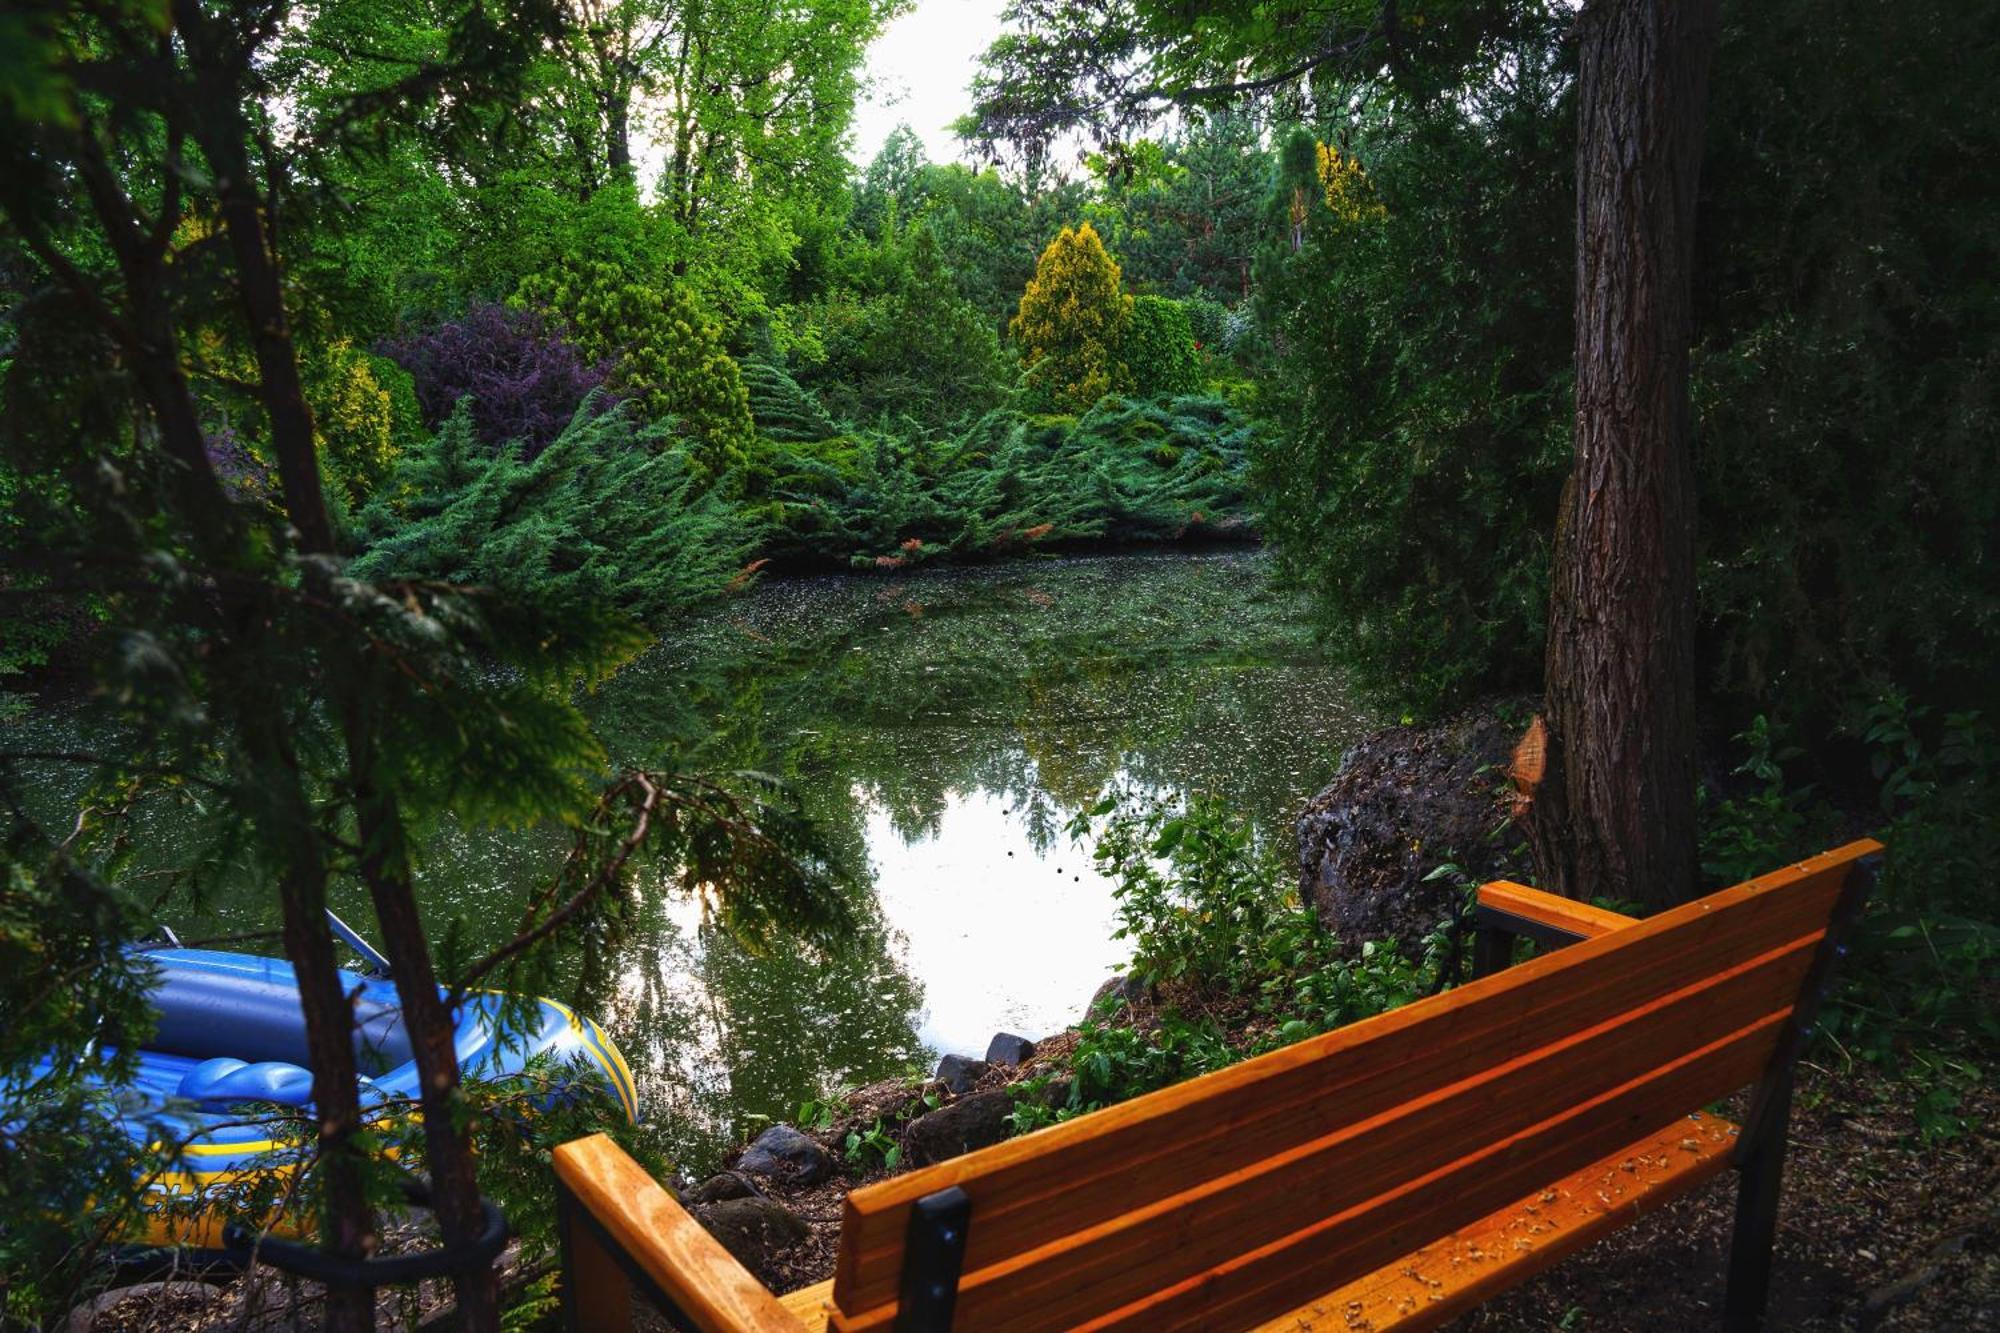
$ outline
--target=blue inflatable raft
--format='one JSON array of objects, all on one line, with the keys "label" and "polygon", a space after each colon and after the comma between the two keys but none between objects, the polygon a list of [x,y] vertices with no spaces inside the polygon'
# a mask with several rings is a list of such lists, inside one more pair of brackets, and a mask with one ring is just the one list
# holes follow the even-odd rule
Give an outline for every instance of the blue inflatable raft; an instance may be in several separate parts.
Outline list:
[{"label": "blue inflatable raft", "polygon": [[[173,946],[146,950],[160,973],[150,999],[160,1015],[158,1031],[141,1054],[134,1082],[107,1089],[107,1109],[139,1147],[183,1144],[176,1166],[149,1181],[149,1240],[213,1246],[223,1219],[204,1204],[244,1190],[259,1174],[289,1171],[266,1127],[242,1123],[246,1103],[308,1107],[313,1083],[294,971],[285,960]],[[456,1010],[458,1064],[467,1079],[496,1079],[523,1072],[533,1062],[570,1083],[595,1083],[633,1121],[638,1109],[632,1075],[620,1052],[597,1024],[553,1000],[509,1001],[497,993],[474,993]],[[392,981],[343,970],[342,989],[355,996],[356,1038],[365,1108],[418,1097],[418,1074]]]}]

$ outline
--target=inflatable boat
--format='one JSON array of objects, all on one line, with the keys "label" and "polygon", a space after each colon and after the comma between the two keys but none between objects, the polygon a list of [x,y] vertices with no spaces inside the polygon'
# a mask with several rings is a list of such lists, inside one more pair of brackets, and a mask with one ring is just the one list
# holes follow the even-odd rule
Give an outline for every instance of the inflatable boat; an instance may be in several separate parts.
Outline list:
[{"label": "inflatable boat", "polygon": [[[280,1145],[246,1108],[262,1104],[307,1108],[313,1083],[295,974],[282,959],[190,948],[160,947],[145,950],[159,971],[149,999],[160,1015],[157,1032],[140,1053],[135,1079],[104,1090],[106,1110],[140,1149],[180,1146],[166,1170],[146,1182],[147,1242],[212,1246],[219,1242],[224,1196],[240,1198],[293,1169]],[[535,1069],[552,1077],[554,1098],[594,1086],[631,1121],[638,1115],[631,1070],[599,1025],[551,999],[510,1000],[495,992],[468,995],[455,1012],[457,1059],[467,1080],[493,1080]],[[356,1041],[364,1114],[373,1106],[395,1115],[419,1094],[417,1069],[393,982],[381,976],[343,969],[342,990],[355,997]],[[365,954],[379,959],[343,926],[335,927]]]}]

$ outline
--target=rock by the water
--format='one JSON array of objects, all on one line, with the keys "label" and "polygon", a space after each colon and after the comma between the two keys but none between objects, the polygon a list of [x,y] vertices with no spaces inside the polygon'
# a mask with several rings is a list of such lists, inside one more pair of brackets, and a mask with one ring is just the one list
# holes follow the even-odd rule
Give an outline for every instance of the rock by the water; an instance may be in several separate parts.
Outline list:
[{"label": "rock by the water", "polygon": [[737,1165],[740,1171],[769,1176],[799,1185],[813,1185],[831,1176],[835,1170],[833,1158],[820,1144],[797,1129],[784,1125],[773,1125],[758,1136],[739,1158]]},{"label": "rock by the water", "polygon": [[976,1082],[991,1069],[988,1062],[954,1054],[947,1054],[940,1060],[934,1079],[942,1082],[954,1095],[962,1095],[970,1091]]},{"label": "rock by the water", "polygon": [[687,1196],[687,1202],[697,1205],[711,1204],[727,1200],[754,1196],[757,1192],[741,1171],[725,1171],[711,1177],[697,1185]]},{"label": "rock by the water", "polygon": [[1013,1109],[1013,1099],[1006,1091],[989,1091],[965,1096],[913,1120],[904,1128],[903,1139],[906,1157],[913,1166],[930,1165],[1000,1141],[1008,1135],[1007,1120]]},{"label": "rock by the water", "polygon": [[[1364,941],[1393,938],[1409,952],[1455,910],[1458,890],[1451,882],[1425,880],[1440,864],[1455,862],[1475,881],[1526,875],[1528,863],[1525,842],[1511,830],[1503,840],[1493,838],[1507,816],[1501,792],[1507,761],[1526,721],[1505,722],[1491,710],[1474,710],[1443,724],[1427,728],[1389,727],[1370,733],[1348,751],[1333,782],[1310,801],[1298,821],[1300,893],[1347,950],[1357,950]],[[1512,709],[1526,719],[1527,708]]]},{"label": "rock by the water", "polygon": [[700,1208],[696,1215],[703,1224],[740,1263],[754,1272],[764,1269],[780,1253],[805,1239],[808,1233],[806,1225],[787,1209],[772,1200],[754,1196],[720,1201]]},{"label": "rock by the water", "polygon": [[1020,1065],[1032,1057],[1036,1046],[1033,1042],[1019,1036],[1007,1033],[998,1033],[993,1036],[986,1051],[985,1059],[987,1063],[1010,1067]]},{"label": "rock by the water", "polygon": [[1086,1012],[1086,1016],[1095,1014],[1102,1003],[1109,999],[1116,999],[1119,1007],[1136,1005],[1147,999],[1149,988],[1135,978],[1117,974],[1109,978],[1094,992]]},{"label": "rock by the water", "polygon": [[1059,1077],[1050,1080],[1044,1088],[1043,1097],[1044,1105],[1051,1111],[1061,1110],[1068,1105],[1073,1086],[1073,1080]]}]

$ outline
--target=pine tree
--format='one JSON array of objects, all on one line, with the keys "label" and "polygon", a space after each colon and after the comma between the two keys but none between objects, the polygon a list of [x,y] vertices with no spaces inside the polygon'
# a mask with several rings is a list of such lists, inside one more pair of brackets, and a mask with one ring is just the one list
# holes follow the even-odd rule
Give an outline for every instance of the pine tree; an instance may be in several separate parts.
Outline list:
[{"label": "pine tree", "polygon": [[1081,412],[1128,382],[1122,352],[1134,302],[1122,292],[1121,270],[1089,222],[1074,229],[1065,227],[1039,257],[1035,275],[1024,292],[1008,331],[1019,347],[1030,387],[1048,404],[1060,410]]}]

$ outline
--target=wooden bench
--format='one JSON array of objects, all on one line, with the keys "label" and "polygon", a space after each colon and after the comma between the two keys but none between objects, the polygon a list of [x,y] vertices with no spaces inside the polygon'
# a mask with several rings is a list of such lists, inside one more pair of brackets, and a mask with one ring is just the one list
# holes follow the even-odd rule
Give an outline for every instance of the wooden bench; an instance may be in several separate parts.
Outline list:
[{"label": "wooden bench", "polygon": [[[629,1328],[634,1284],[685,1328],[719,1330],[1368,1330],[1432,1328],[1734,1165],[1741,1177],[1723,1326],[1757,1328],[1765,1305],[1793,1072],[1844,931],[1860,911],[1880,845],[1864,840],[1641,921],[1501,882],[1480,891],[1474,980],[1456,989],[1188,1082],[849,1194],[833,1280],[781,1298],[768,1293],[629,1158],[600,1136],[557,1149],[568,1319],[574,1329]],[[1705,1108],[1753,1084],[1757,1088],[1741,1131]],[[1562,946],[1507,968],[1515,934]]]}]

